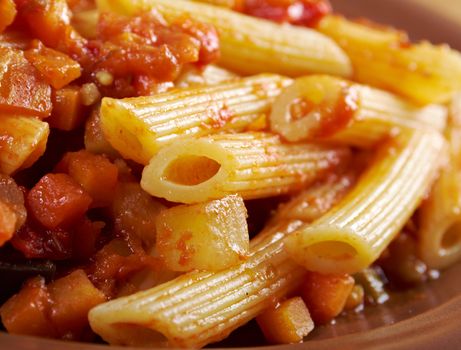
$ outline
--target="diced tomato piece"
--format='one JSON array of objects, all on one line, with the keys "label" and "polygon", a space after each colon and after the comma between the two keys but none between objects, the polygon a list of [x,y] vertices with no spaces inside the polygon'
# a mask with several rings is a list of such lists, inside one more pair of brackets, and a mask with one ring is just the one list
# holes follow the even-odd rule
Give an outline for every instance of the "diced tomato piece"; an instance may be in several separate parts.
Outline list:
[{"label": "diced tomato piece", "polygon": [[50,115],[52,107],[51,100],[51,87],[43,81],[36,69],[27,61],[22,51],[9,48],[0,48],[0,67],[3,67],[0,71],[0,112],[33,115],[41,118],[45,118]]},{"label": "diced tomato piece", "polygon": [[39,72],[46,82],[56,89],[60,89],[79,77],[81,74],[81,68],[78,62],[75,61],[65,54],[55,50],[46,47],[39,43],[37,43],[35,48],[25,51],[25,56]]},{"label": "diced tomato piece", "polygon": [[12,0],[0,0],[0,33],[4,31],[6,27],[10,25],[14,20],[17,13],[16,7],[14,1]]},{"label": "diced tomato piece", "polygon": [[81,57],[85,55],[85,50],[86,40],[77,33],[70,24],[70,20],[71,14],[67,4],[66,0],[49,0],[45,1],[37,0],[16,0],[16,4],[18,9],[19,14],[25,21],[36,38],[43,42],[47,46],[65,52],[73,57]]},{"label": "diced tomato piece", "polygon": [[66,131],[70,131],[79,127],[85,121],[85,107],[83,106],[80,91],[80,87],[76,86],[66,86],[66,87],[53,91],[52,96],[53,109],[51,115],[47,120],[50,126],[50,127]]},{"label": "diced tomato piece", "polygon": [[332,320],[343,311],[346,302],[355,284],[354,280],[349,274],[325,275],[313,272],[309,272],[306,276],[302,288],[301,295],[309,310],[313,320],[317,324],[324,324]]},{"label": "diced tomato piece", "polygon": [[91,205],[92,199],[73,178],[66,174],[47,174],[39,180],[39,181],[30,191],[27,196],[27,203],[30,214],[44,226],[51,229],[59,227],[66,227],[82,217]]},{"label": "diced tomato piece", "polygon": [[31,259],[45,259],[60,260],[69,259],[72,255],[72,236],[70,232],[60,228],[50,229],[46,229],[38,225],[34,225],[28,222],[17,231],[11,240],[13,247],[24,254],[25,257]]},{"label": "diced tomato piece", "polygon": [[92,284],[83,270],[76,270],[70,274],[53,282],[47,286],[52,303],[50,316],[51,320],[56,327],[61,337],[68,339],[78,340],[88,325],[88,313],[93,307],[106,301],[105,295]]},{"label": "diced tomato piece", "polygon": [[50,298],[45,283],[44,279],[40,277],[36,277],[25,284],[19,293],[10,298],[2,307],[0,311],[2,322],[9,333],[16,334],[29,335],[47,337],[56,337],[57,333],[48,317],[50,305]]},{"label": "diced tomato piece", "polygon": [[78,183],[82,186],[85,191],[90,195],[93,200],[92,207],[103,207],[109,205],[112,201],[115,191],[118,175],[118,168],[105,157],[101,155],[96,155],[84,150],[77,152],[71,152],[66,154],[58,165],[56,169],[61,172],[66,172]]},{"label": "diced tomato piece", "polygon": [[172,28],[179,28],[182,32],[190,35],[194,38],[197,39],[200,44],[200,47],[198,63],[205,65],[217,61],[220,57],[220,47],[218,34],[215,28],[209,24],[196,22],[189,19],[185,19],[180,22],[173,25]]},{"label": "diced tomato piece", "polygon": [[267,340],[271,343],[276,344],[282,344],[297,343],[302,341],[304,337],[308,335],[314,328],[314,324],[310,316],[309,311],[301,297],[295,297],[281,303],[277,308],[267,310],[256,319]]}]

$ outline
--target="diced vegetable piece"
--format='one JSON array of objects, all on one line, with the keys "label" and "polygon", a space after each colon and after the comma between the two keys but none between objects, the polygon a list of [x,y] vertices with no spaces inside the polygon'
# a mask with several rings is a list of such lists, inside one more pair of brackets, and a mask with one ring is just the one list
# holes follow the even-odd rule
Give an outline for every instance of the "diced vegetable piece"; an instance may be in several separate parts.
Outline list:
[{"label": "diced vegetable piece", "polygon": [[15,4],[13,0],[0,0],[0,33],[4,31],[6,27],[10,25],[13,22],[17,12]]},{"label": "diced vegetable piece", "polygon": [[298,297],[294,297],[281,303],[277,308],[268,310],[259,316],[257,317],[257,321],[268,342],[275,344],[282,344],[297,343],[302,341],[304,337],[308,335],[314,328],[314,324],[311,318],[308,310],[302,298]]},{"label": "diced vegetable piece", "polygon": [[33,259],[43,259],[62,260],[70,258],[72,255],[72,237],[71,233],[61,228],[45,229],[38,225],[34,225],[28,222],[17,231],[11,240],[11,243],[15,249],[23,253],[26,258]]},{"label": "diced vegetable piece", "polygon": [[45,151],[49,133],[49,125],[45,122],[35,118],[23,116],[3,114],[0,111],[0,173],[8,174],[12,174],[21,169],[29,167],[42,156]]},{"label": "diced vegetable piece", "polygon": [[74,259],[83,260],[89,259],[95,254],[96,250],[97,241],[101,233],[102,228],[106,225],[102,222],[93,222],[86,218],[84,218],[77,226],[74,231],[73,236],[73,250],[72,254]]},{"label": "diced vegetable piece", "polygon": [[39,336],[46,337],[56,337],[57,333],[47,315],[50,305],[50,298],[46,288],[44,278],[37,277],[27,282],[20,292],[8,300],[1,308],[0,312],[3,324],[9,333]]},{"label": "diced vegetable piece", "polygon": [[26,59],[22,51],[9,48],[0,48],[0,112],[9,113],[25,114],[45,118],[50,114],[52,108],[51,99],[51,87],[43,81],[34,67]]},{"label": "diced vegetable piece", "polygon": [[316,324],[325,324],[333,319],[342,312],[346,302],[354,286],[354,280],[349,274],[332,274],[326,275],[309,271],[303,284],[301,295],[307,306],[313,319]]},{"label": "diced vegetable piece", "polygon": [[5,242],[9,241],[14,234],[17,222],[17,216],[13,210],[4,202],[0,199],[0,246],[2,246]]},{"label": "diced vegetable piece", "polygon": [[84,54],[83,47],[86,42],[70,25],[71,14],[67,4],[66,0],[49,0],[45,1],[37,0],[30,0],[26,1],[16,1],[18,12],[25,21],[34,35],[47,46],[72,55],[79,56]]},{"label": "diced vegetable piece", "polygon": [[107,140],[102,130],[101,126],[100,107],[94,108],[91,114],[87,120],[85,126],[84,140],[85,148],[89,151],[96,154],[105,154],[109,156],[114,158],[119,157],[118,153],[111,145]]},{"label": "diced vegetable piece", "polygon": [[40,42],[35,48],[25,51],[25,56],[30,63],[35,67],[46,82],[56,89],[60,89],[79,77],[81,74],[81,68],[78,62],[75,61],[65,54],[50,48],[45,47]]},{"label": "diced vegetable piece", "polygon": [[137,182],[122,182],[117,185],[112,206],[112,214],[116,232],[120,233],[131,234],[139,238],[148,246],[150,246],[155,243],[156,235],[156,219],[161,210],[165,209],[165,206],[145,192]]},{"label": "diced vegetable piece", "polygon": [[67,339],[79,339],[86,327],[88,327],[88,313],[90,309],[97,305],[106,301],[105,295],[93,285],[83,270],[77,270],[69,275],[55,281],[48,285],[48,290],[52,303],[50,317],[61,336]]},{"label": "diced vegetable piece", "polygon": [[57,166],[57,171],[68,173],[93,199],[92,204],[93,207],[104,207],[111,203],[113,198],[118,176],[118,168],[106,158],[101,155],[95,155],[85,150],[75,152],[68,152]]},{"label": "diced vegetable piece", "polygon": [[353,310],[363,306],[365,294],[364,290],[362,286],[358,284],[355,284],[349,296],[346,301],[346,303],[344,309],[347,310]]},{"label": "diced vegetable piece", "polygon": [[237,264],[246,258],[249,252],[249,244],[248,229],[246,219],[247,213],[242,197],[235,195],[231,195],[221,199],[193,205],[182,205],[162,211],[157,219],[157,251],[168,268],[174,271],[189,271],[195,269],[214,271],[218,271]]},{"label": "diced vegetable piece", "polygon": [[81,98],[79,86],[68,86],[61,89],[53,91],[52,96],[53,109],[51,115],[47,120],[51,127],[54,128],[66,131],[70,131],[75,129],[83,123],[85,117],[84,108]]},{"label": "diced vegetable piece", "polygon": [[15,230],[16,230],[26,222],[27,212],[24,203],[24,194],[20,187],[16,183],[11,177],[6,175],[0,174],[0,201],[7,205],[15,214],[17,219]]},{"label": "diced vegetable piece", "polygon": [[365,294],[369,302],[375,304],[382,304],[388,300],[389,296],[384,287],[385,285],[384,274],[380,268],[368,268],[364,270],[353,275],[355,280],[355,281],[363,287]]},{"label": "diced vegetable piece", "polygon": [[67,174],[47,174],[39,180],[39,181],[30,191],[27,196],[27,202],[30,213],[43,225],[48,228],[63,227],[72,223],[81,217],[88,209],[92,201],[90,195],[85,192],[80,185]]}]

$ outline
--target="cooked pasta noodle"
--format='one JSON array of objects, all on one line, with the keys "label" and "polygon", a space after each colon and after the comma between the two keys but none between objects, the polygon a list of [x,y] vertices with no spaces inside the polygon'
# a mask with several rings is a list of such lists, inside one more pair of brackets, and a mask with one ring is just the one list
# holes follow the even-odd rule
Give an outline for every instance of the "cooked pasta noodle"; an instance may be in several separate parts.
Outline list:
[{"label": "cooked pasta noodle", "polygon": [[296,261],[310,270],[326,273],[355,273],[365,268],[376,260],[393,238],[397,235],[418,206],[434,179],[445,148],[445,141],[440,133],[432,131],[410,131],[406,130],[389,142],[382,145],[375,159],[350,193],[332,210],[311,224],[301,228],[293,235],[286,239],[287,250]]},{"label": "cooked pasta noodle", "polygon": [[144,169],[140,185],[150,194],[173,202],[192,203],[222,197],[228,194],[238,193],[245,199],[259,198],[293,192],[313,182],[324,174],[348,161],[350,153],[347,148],[300,144],[284,145],[277,136],[265,133],[241,133],[239,134],[219,134],[197,139],[179,141],[161,150]]},{"label": "cooked pasta noodle", "polygon": [[237,72],[248,74],[256,74],[264,72],[270,72],[293,76],[297,76],[310,73],[325,73],[343,76],[350,76],[352,71],[349,59],[339,47],[329,38],[311,29],[281,25],[239,14],[224,8],[215,7],[211,5],[180,0],[140,0],[136,1],[118,0],[98,0],[98,6],[103,10],[111,10],[126,14],[134,14],[147,7],[155,7],[168,21],[172,22],[181,18],[188,17],[214,25],[220,35],[221,50],[222,54],[220,64]]}]

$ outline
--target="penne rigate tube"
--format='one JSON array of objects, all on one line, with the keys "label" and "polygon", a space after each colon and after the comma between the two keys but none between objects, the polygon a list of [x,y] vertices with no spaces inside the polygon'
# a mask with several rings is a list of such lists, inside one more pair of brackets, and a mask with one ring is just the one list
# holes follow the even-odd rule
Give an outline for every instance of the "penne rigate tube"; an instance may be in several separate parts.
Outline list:
[{"label": "penne rigate tube", "polygon": [[421,131],[405,130],[388,142],[382,145],[374,160],[355,186],[338,205],[312,224],[301,228],[285,240],[287,250],[292,258],[309,270],[325,273],[355,273],[365,268],[375,261],[391,241],[400,231],[416,209],[435,178],[446,148],[445,138],[439,133],[434,131]]},{"label": "penne rigate tube", "polygon": [[277,135],[263,133],[251,132],[238,134],[219,134],[201,138],[179,141],[162,149],[144,169],[141,181],[142,188],[153,196],[164,198],[173,202],[192,203],[221,198],[229,194],[239,193],[245,200],[283,194],[299,190],[335,168],[344,164],[350,157],[350,150],[344,147],[303,144],[283,144]]},{"label": "penne rigate tube", "polygon": [[276,75],[267,74],[237,80],[212,86],[195,87],[186,89],[180,89],[152,96],[121,99],[104,98],[101,107],[101,126],[106,138],[113,147],[126,158],[132,159],[141,164],[147,164],[152,157],[163,147],[179,138],[207,135],[225,130],[231,131],[242,131],[270,111],[271,103],[284,87],[291,83],[291,79]]},{"label": "penne rigate tube", "polygon": [[[111,344],[138,346],[155,346],[164,345],[165,339],[169,346],[198,348],[223,339],[234,330],[246,323],[298,287],[303,281],[305,270],[290,259],[283,247],[283,239],[302,225],[303,221],[290,219],[280,221],[269,225],[251,241],[251,253],[247,260],[236,266],[216,273],[192,272],[181,276],[172,281],[149,290],[108,302],[93,309],[88,316],[93,330]],[[324,200],[319,197],[317,201],[311,203],[311,219],[317,219],[339,201],[342,195]],[[332,181],[316,186],[312,193],[308,190],[303,194],[308,198],[326,193],[328,188],[343,180],[339,177]]]},{"label": "penne rigate tube", "polygon": [[49,124],[33,117],[27,117],[11,115],[0,115],[0,173],[10,175],[21,169],[28,168],[44,154],[49,133]]},{"label": "penne rigate tube", "polygon": [[418,252],[421,259],[431,268],[440,269],[450,266],[461,258],[461,150],[460,146],[461,138],[461,94],[454,100],[451,110],[451,120],[446,134],[449,144],[449,153],[447,157],[450,161],[442,170],[439,177],[433,187],[429,196],[423,203],[420,209],[420,227],[418,233]]},{"label": "penne rigate tube", "polygon": [[400,32],[393,30],[351,21],[339,16],[325,16],[317,25],[316,29],[335,40],[345,51],[350,58],[354,69],[354,80],[392,91],[411,99],[421,104],[449,102],[454,93],[461,89],[461,54],[447,46],[435,46],[427,42],[411,44],[406,36]]},{"label": "penne rigate tube", "polygon": [[447,109],[443,106],[434,104],[422,108],[410,103],[391,93],[364,85],[351,82],[337,77],[322,75],[313,75],[296,79],[293,84],[283,90],[281,94],[275,99],[270,116],[271,129],[289,141],[293,142],[309,140],[328,140],[344,144],[367,148],[373,147],[393,132],[395,128],[427,128],[437,130],[441,132],[445,129],[447,117]]},{"label": "penne rigate tube", "polygon": [[124,14],[135,14],[146,8],[153,7],[163,15],[169,23],[185,17],[189,17],[195,20],[211,24],[216,28],[220,36],[221,58],[219,64],[224,67],[240,73],[249,74],[256,74],[264,72],[269,72],[292,76],[296,76],[314,73],[325,73],[343,76],[350,76],[352,72],[351,65],[348,57],[334,41],[326,36],[314,30],[306,28],[279,24],[241,14],[228,9],[206,4],[182,0],[110,0],[97,0],[98,5],[101,10],[115,11]]},{"label": "penne rigate tube", "polygon": [[175,86],[179,88],[185,88],[197,86],[210,85],[214,85],[238,79],[239,77],[238,75],[230,71],[220,67],[213,65],[208,65],[205,67],[198,67],[191,65],[182,71],[180,75],[175,82]]}]

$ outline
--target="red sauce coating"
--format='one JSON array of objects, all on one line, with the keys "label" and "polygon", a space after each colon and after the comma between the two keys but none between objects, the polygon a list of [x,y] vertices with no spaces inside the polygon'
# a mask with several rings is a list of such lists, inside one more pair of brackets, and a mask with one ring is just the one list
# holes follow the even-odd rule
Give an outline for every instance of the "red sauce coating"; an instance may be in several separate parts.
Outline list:
[{"label": "red sauce coating", "polygon": [[310,27],[315,25],[321,18],[332,11],[331,6],[328,0],[246,0],[243,8],[243,12],[249,15],[263,18],[277,22],[286,22],[297,25],[308,26]]}]

